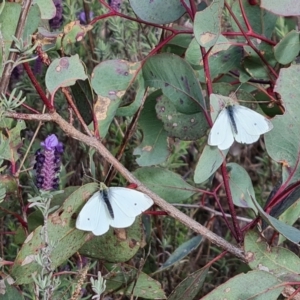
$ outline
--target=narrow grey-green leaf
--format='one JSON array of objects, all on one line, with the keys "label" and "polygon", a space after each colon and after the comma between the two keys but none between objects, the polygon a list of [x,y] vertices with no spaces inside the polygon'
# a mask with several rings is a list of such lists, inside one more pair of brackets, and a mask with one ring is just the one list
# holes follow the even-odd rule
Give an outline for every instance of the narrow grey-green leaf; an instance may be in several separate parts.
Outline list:
[{"label": "narrow grey-green leaf", "polygon": [[166,262],[161,265],[157,272],[162,271],[181,261],[182,259],[188,255],[199,246],[202,240],[202,236],[198,235],[180,245],[169,257]]},{"label": "narrow grey-green leaf", "polygon": [[87,79],[84,81],[80,80],[76,81],[76,83],[70,87],[77,107],[83,119],[87,125],[91,123],[93,119],[93,93],[90,85],[90,81]]},{"label": "narrow grey-green leaf", "polygon": [[209,269],[210,268],[203,268],[191,274],[190,274],[178,285],[176,287],[172,292],[168,298],[168,300],[190,299],[195,299],[195,298],[202,288]]},{"label": "narrow grey-green leaf", "polygon": [[216,171],[221,165],[224,160],[229,149],[224,151],[220,151],[217,147],[213,147],[206,145],[198,161],[194,174],[194,182],[197,183],[201,183],[205,181],[216,172]]},{"label": "narrow grey-green leaf", "polygon": [[254,210],[257,213],[256,207],[251,199],[250,194],[255,199],[255,194],[250,176],[243,167],[235,163],[228,163],[227,166],[229,170],[229,180],[230,188],[234,204],[239,207],[250,208]]},{"label": "narrow grey-green leaf", "polygon": [[[298,195],[298,197],[294,203],[290,206],[279,216],[279,220],[285,223],[285,224],[292,225],[299,219],[300,211],[300,198]],[[279,237],[278,244],[281,244],[285,239],[281,234]]]},{"label": "narrow grey-green leaf", "polygon": [[289,240],[297,245],[300,241],[300,231],[297,229],[278,220],[267,214],[260,206],[254,198],[251,199],[258,210],[258,211],[261,217],[277,231],[284,236]]}]

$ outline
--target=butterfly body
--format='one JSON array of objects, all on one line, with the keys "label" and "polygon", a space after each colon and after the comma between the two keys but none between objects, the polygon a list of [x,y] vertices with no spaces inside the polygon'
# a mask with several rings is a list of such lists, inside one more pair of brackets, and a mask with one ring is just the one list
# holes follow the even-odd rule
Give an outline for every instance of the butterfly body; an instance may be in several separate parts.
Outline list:
[{"label": "butterfly body", "polygon": [[99,191],[102,198],[105,203],[109,213],[112,218],[113,220],[114,218],[114,214],[113,209],[109,200],[109,196],[108,189],[104,189]]}]

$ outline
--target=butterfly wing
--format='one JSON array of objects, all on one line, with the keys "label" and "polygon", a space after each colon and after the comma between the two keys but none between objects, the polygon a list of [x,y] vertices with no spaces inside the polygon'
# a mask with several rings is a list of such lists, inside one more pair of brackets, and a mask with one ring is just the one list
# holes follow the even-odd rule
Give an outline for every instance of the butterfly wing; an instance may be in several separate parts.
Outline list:
[{"label": "butterfly wing", "polygon": [[225,150],[229,148],[232,144],[234,141],[233,132],[231,126],[230,119],[227,111],[225,107],[219,114],[210,132],[208,140],[208,144],[212,146],[217,146],[221,150]]},{"label": "butterfly wing", "polygon": [[87,231],[92,231],[94,235],[101,235],[108,231],[111,218],[105,206],[105,204],[99,191],[92,195],[92,196],[83,207],[78,216],[76,222],[76,228],[80,230]]},{"label": "butterfly wing", "polygon": [[238,132],[242,126],[243,130],[247,133],[249,134],[247,135],[259,136],[269,131],[273,128],[273,124],[266,118],[262,115],[246,107],[239,105],[235,105],[234,108],[234,117],[237,124],[237,126]]},{"label": "butterfly wing", "polygon": [[239,143],[244,144],[251,144],[255,142],[259,139],[260,135],[250,135],[240,123],[237,122],[237,130],[238,130],[237,134],[234,135],[234,139]]},{"label": "butterfly wing", "polygon": [[114,219],[110,223],[111,226],[117,228],[124,228],[128,227],[132,225],[136,217],[149,208],[153,205],[153,200],[145,194],[135,190],[127,188],[119,187],[110,187],[109,190],[109,197],[114,213]]}]

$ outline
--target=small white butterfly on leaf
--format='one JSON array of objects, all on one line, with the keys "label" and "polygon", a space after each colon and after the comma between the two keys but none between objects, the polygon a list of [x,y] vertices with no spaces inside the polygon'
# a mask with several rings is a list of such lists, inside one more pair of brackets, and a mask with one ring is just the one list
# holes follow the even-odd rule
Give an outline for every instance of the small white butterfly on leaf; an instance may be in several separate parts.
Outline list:
[{"label": "small white butterfly on leaf", "polygon": [[273,127],[272,123],[265,117],[258,113],[248,108],[232,102],[232,98],[212,94],[212,97],[216,97],[220,100],[224,100],[227,102],[224,108],[222,109],[214,123],[209,135],[208,142],[209,146],[217,146],[221,150],[226,150],[233,144],[234,140],[243,144],[251,144],[257,141],[261,135],[271,130]]},{"label": "small white butterfly on leaf", "polygon": [[114,228],[126,228],[130,226],[134,223],[136,217],[153,205],[153,200],[145,194],[132,189],[121,187],[112,187],[108,188],[103,184],[101,184],[100,189],[89,199],[80,212],[76,221],[76,228],[80,230],[93,232],[94,235],[98,236],[107,232],[110,226]]}]

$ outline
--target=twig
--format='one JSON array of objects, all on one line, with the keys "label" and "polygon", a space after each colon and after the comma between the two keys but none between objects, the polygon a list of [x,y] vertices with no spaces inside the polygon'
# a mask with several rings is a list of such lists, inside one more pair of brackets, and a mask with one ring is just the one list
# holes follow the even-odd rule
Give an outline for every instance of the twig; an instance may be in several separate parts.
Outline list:
[{"label": "twig", "polygon": [[[231,215],[226,213],[222,214],[224,213],[215,210],[211,208],[207,207],[203,205],[193,204],[189,204],[171,203],[176,207],[192,208],[196,208],[205,210],[210,212],[215,215],[220,216],[225,216],[231,218]],[[249,223],[253,221],[252,219],[241,217],[237,216],[237,219],[241,221]]]},{"label": "twig", "polygon": [[131,183],[135,183],[140,191],[148,195],[155,203],[157,205],[171,216],[190,228],[194,231],[200,234],[218,246],[232,254],[238,258],[246,262],[247,260],[242,249],[235,246],[226,241],[183,213],[151,191],[132,175],[132,173],[123,166],[104,146],[100,141],[93,137],[90,137],[78,131],[67,122],[57,113],[36,115],[32,114],[24,114],[12,112],[6,112],[4,115],[11,118],[38,121],[52,121],[59,125],[64,132],[71,137],[80,141],[91,147],[95,148],[102,156],[105,159],[111,164]]}]

